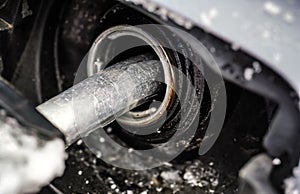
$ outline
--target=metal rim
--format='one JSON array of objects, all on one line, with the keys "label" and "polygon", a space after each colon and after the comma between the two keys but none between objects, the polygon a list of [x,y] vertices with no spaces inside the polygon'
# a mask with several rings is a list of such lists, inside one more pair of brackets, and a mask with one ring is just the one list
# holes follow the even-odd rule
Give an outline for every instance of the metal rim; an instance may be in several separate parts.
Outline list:
[{"label": "metal rim", "polygon": [[[100,34],[93,44],[90,51],[88,56],[87,69],[88,77],[96,73],[100,70],[105,68],[106,65],[110,62],[111,58],[109,58],[110,49],[107,40],[111,41],[116,40],[120,37],[125,36],[131,36],[139,39],[143,41],[148,45],[144,46],[150,46],[161,61],[164,73],[165,84],[167,85],[164,98],[162,102],[155,112],[149,109],[142,111],[137,112],[131,111],[122,115],[122,116],[117,119],[119,123],[134,127],[144,127],[156,123],[168,109],[171,105],[174,95],[173,89],[171,89],[175,87],[175,82],[174,73],[172,69],[172,65],[168,56],[164,48],[160,44],[158,40],[150,34],[142,29],[137,27],[124,25],[119,25],[121,26],[116,26],[109,29]],[[103,51],[105,52],[103,55]]]}]

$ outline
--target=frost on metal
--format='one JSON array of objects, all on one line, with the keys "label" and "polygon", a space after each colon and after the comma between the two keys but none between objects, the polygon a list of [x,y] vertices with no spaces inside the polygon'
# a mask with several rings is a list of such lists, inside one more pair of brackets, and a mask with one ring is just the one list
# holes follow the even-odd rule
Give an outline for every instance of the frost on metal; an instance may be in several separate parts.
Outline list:
[{"label": "frost on metal", "polygon": [[111,122],[117,117],[135,107],[139,105],[141,101],[153,95],[158,89],[158,81],[161,70],[161,65],[159,61],[151,60],[146,62],[134,63],[130,61],[121,62],[96,74],[77,84],[71,88],[41,105],[36,108],[51,122],[64,133],[68,146],[77,139],[78,139],[80,135],[84,136],[96,128],[105,126]]},{"label": "frost on metal", "polygon": [[0,193],[29,193],[38,192],[42,187],[47,185],[55,178],[62,175],[64,171],[66,155],[64,149],[64,142],[58,138],[51,141],[47,141],[37,138],[37,135],[30,133],[13,118],[6,116],[6,112],[0,109],[0,170]]}]

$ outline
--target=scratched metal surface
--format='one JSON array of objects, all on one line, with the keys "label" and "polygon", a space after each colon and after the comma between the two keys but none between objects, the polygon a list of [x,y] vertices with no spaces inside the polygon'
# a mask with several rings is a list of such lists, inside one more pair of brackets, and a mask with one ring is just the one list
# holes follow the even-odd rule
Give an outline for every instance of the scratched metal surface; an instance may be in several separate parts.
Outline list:
[{"label": "scratched metal surface", "polygon": [[[126,112],[143,101],[144,96],[153,96],[158,90],[159,83],[151,81],[153,80],[159,80],[162,71],[160,68],[160,62],[155,60],[147,60],[147,56],[141,56],[130,60],[121,62],[98,74],[94,75],[75,85],[69,89],[40,105],[36,109],[65,134],[67,145],[69,145],[79,138],[79,135],[85,135],[97,126],[105,126],[114,121],[115,117],[120,114]],[[72,108],[76,103],[76,109]],[[122,90],[119,88],[127,88]],[[81,131],[77,131],[79,127]]]}]

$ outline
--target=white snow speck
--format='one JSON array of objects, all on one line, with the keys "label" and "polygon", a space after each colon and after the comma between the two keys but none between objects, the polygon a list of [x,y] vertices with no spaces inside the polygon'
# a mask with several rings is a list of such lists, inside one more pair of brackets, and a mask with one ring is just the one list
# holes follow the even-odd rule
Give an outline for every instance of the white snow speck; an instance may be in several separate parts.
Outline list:
[{"label": "white snow speck", "polygon": [[300,194],[300,173],[299,166],[293,169],[293,176],[290,177],[284,180],[285,192],[285,194]]},{"label": "white snow speck", "polygon": [[100,136],[99,141],[100,143],[104,143],[105,142],[105,138],[101,137]]},{"label": "white snow speck", "polygon": [[264,3],[264,9],[268,14],[273,15],[277,15],[281,13],[281,9],[280,6],[279,6],[273,2],[272,1],[268,1]]},{"label": "white snow speck", "polygon": [[126,194],[134,194],[132,190],[127,190]]},{"label": "white snow speck", "polygon": [[211,25],[213,20],[217,17],[218,13],[218,10],[214,8],[211,9],[207,12],[202,12],[200,16],[201,21],[205,24],[203,25],[207,25],[207,26]]},{"label": "white snow speck", "polygon": [[289,12],[287,12],[283,15],[283,19],[288,23],[293,23],[294,21],[294,17],[293,13]]},{"label": "white snow speck", "polygon": [[232,50],[237,51],[240,49],[240,45],[236,43],[233,43],[231,46]]},{"label": "white snow speck", "polygon": [[249,81],[250,80],[252,79],[254,72],[255,71],[251,68],[246,68],[244,71],[244,78]]},{"label": "white snow speck", "polygon": [[266,30],[265,29],[262,33],[262,37],[266,39],[269,38],[270,38],[271,34],[270,31]]},{"label": "white snow speck", "polygon": [[276,158],[272,161],[273,165],[276,165],[277,166],[281,164],[281,160],[278,158]]},{"label": "white snow speck", "polygon": [[77,141],[77,145],[81,145],[83,141],[81,140],[83,139],[81,139]]},{"label": "white snow speck", "polygon": [[165,171],[161,173],[160,176],[165,180],[169,182],[181,182],[182,180],[180,176],[179,175],[179,171]]},{"label": "white snow speck", "polygon": [[261,73],[262,69],[260,63],[256,61],[254,62],[253,62],[252,66],[253,66],[255,73]]},{"label": "white snow speck", "polygon": [[281,61],[281,55],[278,53],[274,53],[273,58],[275,63],[277,63]]},{"label": "white snow speck", "polygon": [[235,11],[232,13],[232,17],[234,18],[238,18],[240,16],[239,12]]}]

